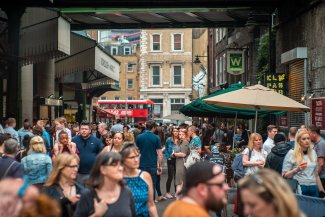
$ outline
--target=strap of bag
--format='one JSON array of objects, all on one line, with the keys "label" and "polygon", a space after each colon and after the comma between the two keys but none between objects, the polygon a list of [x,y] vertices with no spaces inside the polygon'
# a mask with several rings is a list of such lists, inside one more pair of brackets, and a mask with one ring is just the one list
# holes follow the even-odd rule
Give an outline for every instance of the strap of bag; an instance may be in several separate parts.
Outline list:
[{"label": "strap of bag", "polygon": [[249,161],[251,159],[252,151],[254,151],[249,148],[249,152],[248,159]]},{"label": "strap of bag", "polygon": [[13,165],[14,165],[16,161],[13,161],[9,166],[2,177],[0,178],[5,178]]}]

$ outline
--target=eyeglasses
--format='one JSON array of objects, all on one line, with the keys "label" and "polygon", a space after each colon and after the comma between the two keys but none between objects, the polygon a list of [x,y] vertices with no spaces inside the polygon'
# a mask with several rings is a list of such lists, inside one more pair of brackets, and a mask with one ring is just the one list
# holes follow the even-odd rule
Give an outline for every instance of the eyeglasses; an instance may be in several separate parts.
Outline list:
[{"label": "eyeglasses", "polygon": [[136,155],[131,157],[127,157],[127,159],[131,159],[132,160],[137,159],[141,157],[140,153],[139,155]]},{"label": "eyeglasses", "polygon": [[262,179],[259,175],[255,174],[253,174],[251,175],[252,179],[258,184],[261,185],[263,185],[263,183],[264,183]]},{"label": "eyeglasses", "polygon": [[79,166],[80,165],[66,165],[66,167],[73,168],[77,168],[78,170]]}]

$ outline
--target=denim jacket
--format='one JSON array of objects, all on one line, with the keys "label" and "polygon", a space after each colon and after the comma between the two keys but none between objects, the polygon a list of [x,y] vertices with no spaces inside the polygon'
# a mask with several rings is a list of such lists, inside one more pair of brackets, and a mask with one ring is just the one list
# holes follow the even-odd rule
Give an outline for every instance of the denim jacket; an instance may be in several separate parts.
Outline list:
[{"label": "denim jacket", "polygon": [[52,163],[51,158],[47,155],[42,153],[38,153],[32,152],[32,153],[22,159],[21,163],[23,164],[24,176],[25,174],[28,178],[30,184],[35,184],[42,183],[46,182],[50,173],[52,169]]},{"label": "denim jacket", "polygon": [[174,149],[175,152],[175,149],[176,145],[172,142],[171,137],[168,137],[166,141],[165,146],[164,154],[167,160],[170,159],[170,158]]}]

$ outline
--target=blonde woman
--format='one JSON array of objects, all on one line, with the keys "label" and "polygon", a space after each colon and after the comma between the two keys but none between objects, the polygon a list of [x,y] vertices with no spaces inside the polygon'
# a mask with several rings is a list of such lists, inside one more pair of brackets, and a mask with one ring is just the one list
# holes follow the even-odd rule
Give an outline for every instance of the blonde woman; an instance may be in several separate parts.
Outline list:
[{"label": "blonde woman", "polygon": [[39,136],[34,136],[30,141],[30,149],[27,156],[23,158],[21,162],[22,162],[24,173],[28,178],[30,184],[33,184],[39,187],[41,187],[47,180],[50,173],[52,169],[52,163],[51,159],[46,153],[46,149],[45,147],[43,138]]},{"label": "blonde woman", "polygon": [[297,180],[300,186],[302,194],[307,196],[318,197],[320,192],[324,192],[324,189],[321,183],[318,172],[317,161],[317,155],[315,151],[311,147],[311,143],[310,136],[307,130],[304,129],[297,132],[295,139],[295,144],[294,149],[289,151],[286,156],[284,160],[282,171],[282,175],[286,178],[291,178]]},{"label": "blonde woman", "polygon": [[294,195],[284,179],[277,173],[269,169],[261,169],[257,173],[246,176],[239,181],[239,186],[241,198],[244,206],[244,214],[253,217],[304,217],[298,206],[298,204]]},{"label": "blonde woman", "polygon": [[77,155],[73,155],[65,153],[59,155],[56,160],[54,164],[53,169],[50,175],[48,181],[44,185],[43,189],[46,194],[53,198],[57,200],[61,206],[62,213],[62,217],[72,217],[78,201],[79,201],[81,193],[84,189],[80,184],[76,182],[77,174],[79,166],[79,159]]},{"label": "blonde woman", "polygon": [[260,169],[264,167],[266,158],[267,156],[267,152],[262,149],[263,142],[262,139],[261,135],[257,133],[252,133],[249,139],[248,146],[243,152],[243,158],[242,158],[244,169],[245,167],[245,175],[253,174],[257,172]]}]

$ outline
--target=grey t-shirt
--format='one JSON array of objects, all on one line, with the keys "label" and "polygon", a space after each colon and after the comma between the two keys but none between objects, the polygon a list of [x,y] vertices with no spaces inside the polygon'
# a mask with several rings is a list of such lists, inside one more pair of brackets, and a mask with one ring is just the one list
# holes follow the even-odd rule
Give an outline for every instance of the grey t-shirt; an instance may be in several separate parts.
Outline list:
[{"label": "grey t-shirt", "polygon": [[[297,180],[298,181],[300,185],[307,185],[305,186],[317,185],[316,181],[315,174],[317,170],[317,157],[316,153],[313,149],[312,152],[312,156],[313,162],[311,162],[307,154],[304,155],[304,161],[307,162],[307,167],[303,170],[294,175],[293,178]],[[298,165],[293,158],[293,150],[290,150],[286,155],[284,160],[282,169],[282,173],[287,172],[297,167],[298,167]]]}]

